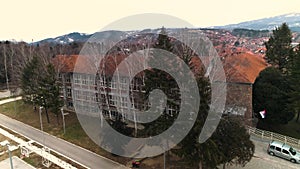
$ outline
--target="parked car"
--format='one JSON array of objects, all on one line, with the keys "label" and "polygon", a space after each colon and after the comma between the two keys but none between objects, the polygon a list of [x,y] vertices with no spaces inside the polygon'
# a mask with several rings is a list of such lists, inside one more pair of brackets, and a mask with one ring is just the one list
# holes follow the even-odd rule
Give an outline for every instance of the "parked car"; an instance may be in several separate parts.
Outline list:
[{"label": "parked car", "polygon": [[268,146],[268,148],[267,150],[270,155],[274,155],[285,159],[290,161],[294,163],[300,163],[300,152],[297,151],[292,147],[284,143],[277,141],[271,141]]}]

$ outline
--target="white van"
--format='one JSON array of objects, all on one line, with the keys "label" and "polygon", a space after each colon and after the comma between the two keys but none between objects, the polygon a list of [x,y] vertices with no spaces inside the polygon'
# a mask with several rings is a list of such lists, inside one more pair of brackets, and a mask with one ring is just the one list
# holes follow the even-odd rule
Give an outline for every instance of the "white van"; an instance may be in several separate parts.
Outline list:
[{"label": "white van", "polygon": [[300,153],[295,150],[295,149],[288,145],[284,143],[277,141],[271,141],[268,146],[268,148],[267,150],[270,155],[274,155],[288,160],[294,163],[300,163]]}]

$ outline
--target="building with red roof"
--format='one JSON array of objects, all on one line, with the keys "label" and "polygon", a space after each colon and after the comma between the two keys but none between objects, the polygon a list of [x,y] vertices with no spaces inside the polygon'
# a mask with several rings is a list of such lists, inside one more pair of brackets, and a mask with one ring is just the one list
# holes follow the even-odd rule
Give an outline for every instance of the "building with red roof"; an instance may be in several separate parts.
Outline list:
[{"label": "building with red roof", "polygon": [[[95,111],[99,105],[99,100],[103,100],[101,106],[106,109],[110,109],[115,115],[117,110],[116,107],[121,107],[123,114],[129,107],[144,110],[146,105],[140,101],[142,99],[135,99],[132,104],[136,104],[133,106],[128,104],[130,103],[126,92],[130,84],[133,90],[134,95],[138,97],[139,93],[144,92],[143,87],[145,85],[143,79],[144,77],[143,72],[134,77],[133,83],[128,76],[128,67],[117,66],[128,56],[117,54],[113,56],[108,56],[101,60],[100,65],[102,71],[105,71],[103,78],[110,79],[109,84],[104,84],[105,79],[97,78],[95,74],[100,74],[104,72],[98,72],[96,63],[99,63],[93,59],[77,55],[59,55],[54,58],[53,62],[60,73],[60,80],[62,83],[62,87],[61,94],[64,99],[66,107],[70,109],[74,109],[74,98],[76,99],[76,103],[80,103],[83,107],[85,109],[84,105],[90,105]],[[260,56],[249,53],[239,53],[239,54],[228,56],[223,60],[223,65],[225,72],[227,83],[227,96],[225,114],[233,114],[243,116],[249,125],[252,118],[252,86],[260,72],[267,67],[266,63]],[[201,63],[198,63],[199,59],[194,59],[191,61],[197,62],[194,66],[198,65],[199,68],[195,67],[193,68],[197,70],[201,70]],[[116,70],[118,70],[118,81],[112,80],[112,77]],[[167,112],[172,113],[175,108],[168,108]]]},{"label": "building with red roof", "polygon": [[240,115],[244,117],[246,121],[246,124],[250,125],[253,117],[252,102],[252,95],[253,85],[260,72],[267,67],[265,60],[258,55],[247,53],[243,53],[234,55],[227,57],[224,61],[224,68],[226,76],[227,84],[227,93],[226,108],[225,113]]}]

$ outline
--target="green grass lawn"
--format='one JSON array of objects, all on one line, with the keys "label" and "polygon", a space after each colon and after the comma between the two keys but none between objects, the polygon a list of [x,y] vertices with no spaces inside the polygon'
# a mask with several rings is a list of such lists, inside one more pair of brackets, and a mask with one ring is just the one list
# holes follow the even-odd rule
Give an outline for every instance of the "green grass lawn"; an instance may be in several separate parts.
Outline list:
[{"label": "green grass lawn", "polygon": [[285,135],[299,139],[300,139],[300,119],[297,123],[296,118],[295,118],[289,122],[289,123],[285,125],[281,125],[275,126],[276,131],[281,134]]},{"label": "green grass lawn", "polygon": [[[59,115],[59,123],[57,123],[57,118],[53,113],[49,112],[50,122],[51,123],[47,123],[45,113],[42,113],[43,125],[44,131],[48,133],[80,146],[98,154],[106,157],[113,160],[125,165],[131,163],[132,159],[130,158],[120,157],[112,154],[102,149],[91,140],[84,131],[81,126],[77,118],[77,116],[74,112],[70,112],[69,115],[65,116],[66,128],[66,132],[67,133],[63,134],[63,130],[62,119]],[[1,105],[0,106],[0,113],[4,114],[19,121],[23,122],[36,128],[40,130],[40,125],[38,107],[36,111],[35,111],[33,106],[25,104],[22,100]],[[150,158],[143,159],[142,165],[141,167],[145,169],[162,168],[163,162],[163,156],[162,155]],[[184,168],[185,165],[180,165],[176,156],[172,156],[167,164],[172,168]],[[31,162],[30,159],[27,159],[29,163]]]},{"label": "green grass lawn", "polygon": [[262,124],[258,125],[260,129],[266,130],[277,133],[287,136],[294,137],[292,138],[300,139],[300,119],[297,123],[295,116],[295,118],[291,120],[288,124],[284,125],[276,124],[278,125],[272,125]]}]

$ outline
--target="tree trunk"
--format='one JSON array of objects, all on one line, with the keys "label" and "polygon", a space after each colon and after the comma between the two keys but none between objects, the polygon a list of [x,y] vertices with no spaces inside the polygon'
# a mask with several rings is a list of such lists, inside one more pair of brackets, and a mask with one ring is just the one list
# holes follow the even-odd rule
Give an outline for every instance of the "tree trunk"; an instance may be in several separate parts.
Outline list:
[{"label": "tree trunk", "polygon": [[297,115],[296,122],[298,122],[299,121],[300,111],[297,111]]},{"label": "tree trunk", "polygon": [[48,110],[49,109],[45,108],[46,118],[47,118],[47,122],[50,123],[49,114],[48,115]]},{"label": "tree trunk", "polygon": [[226,167],[226,163],[223,164],[223,169],[227,168]]},{"label": "tree trunk", "polygon": [[199,169],[202,169],[202,161],[200,159],[199,165]]},{"label": "tree trunk", "polygon": [[[166,153],[165,161],[166,159],[166,164],[170,164],[170,151],[166,151],[165,153]],[[169,150],[169,142],[167,139],[167,147]],[[167,167],[166,166],[166,168],[167,168]]]},{"label": "tree trunk", "polygon": [[56,113],[57,123],[59,126],[59,115],[57,114]]},{"label": "tree trunk", "polygon": [[6,49],[4,45],[3,55],[4,53],[4,63],[5,71],[6,83],[7,89],[10,93],[9,85],[8,72],[7,63],[6,50],[4,49]]}]

